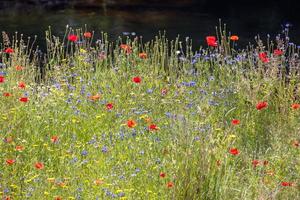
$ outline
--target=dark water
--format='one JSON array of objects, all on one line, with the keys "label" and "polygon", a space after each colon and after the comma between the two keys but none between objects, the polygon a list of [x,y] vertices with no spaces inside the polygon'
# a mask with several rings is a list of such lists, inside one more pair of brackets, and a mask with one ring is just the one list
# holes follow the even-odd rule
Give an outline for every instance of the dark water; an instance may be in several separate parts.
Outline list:
[{"label": "dark water", "polygon": [[172,10],[147,9],[139,10],[108,10],[104,11],[82,10],[72,10],[48,11],[40,9],[26,11],[3,11],[0,15],[0,31],[5,31],[11,34],[17,31],[24,34],[25,37],[37,35],[39,45],[43,47],[45,43],[44,39],[45,31],[50,25],[54,35],[63,36],[67,24],[75,28],[82,27],[86,24],[89,30],[98,33],[102,31],[109,33],[109,39],[114,40],[124,32],[135,32],[137,36],[143,36],[144,41],[150,40],[161,31],[165,30],[169,39],[175,39],[178,34],[183,39],[189,36],[193,41],[194,47],[197,48],[201,45],[205,45],[205,36],[215,34],[215,27],[219,22],[219,17],[225,23],[232,34],[236,34],[240,36],[239,46],[241,48],[250,42],[255,44],[254,36],[258,34],[264,39],[268,33],[273,38],[282,30],[281,25],[287,22],[293,24],[290,33],[291,42],[300,43],[300,27],[299,20],[291,18],[277,10],[255,10],[255,12],[248,10],[231,11],[229,14],[225,12],[216,14],[212,12],[207,13],[180,9]]}]

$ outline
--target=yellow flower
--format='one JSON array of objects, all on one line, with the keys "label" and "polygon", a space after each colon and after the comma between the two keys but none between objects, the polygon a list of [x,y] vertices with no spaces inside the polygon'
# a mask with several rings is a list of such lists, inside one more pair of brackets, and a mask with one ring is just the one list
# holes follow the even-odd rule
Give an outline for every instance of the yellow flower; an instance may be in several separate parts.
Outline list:
[{"label": "yellow flower", "polygon": [[80,53],[86,53],[87,51],[86,50],[81,48],[80,51]]},{"label": "yellow flower", "polygon": [[229,134],[231,135],[228,135],[228,141],[230,141],[234,140],[237,136],[233,134]]},{"label": "yellow flower", "polygon": [[72,119],[72,123],[79,123],[79,120],[78,120],[74,118]]},{"label": "yellow flower", "polygon": [[78,59],[81,61],[85,60],[84,59],[84,57],[82,56],[78,56]]},{"label": "yellow flower", "polygon": [[13,184],[9,186],[13,187],[11,188],[18,188],[18,186]]},{"label": "yellow flower", "polygon": [[236,136],[237,135],[231,134],[227,137],[232,138],[236,138]]},{"label": "yellow flower", "polygon": [[47,148],[48,151],[53,152],[54,150],[50,148]]},{"label": "yellow flower", "polygon": [[32,179],[27,179],[29,180],[25,180],[25,183],[28,183],[32,181]]},{"label": "yellow flower", "polygon": [[55,179],[56,178],[47,178],[47,181],[51,183],[54,183]]},{"label": "yellow flower", "polygon": [[148,115],[143,115],[139,118],[142,119],[148,118]]}]

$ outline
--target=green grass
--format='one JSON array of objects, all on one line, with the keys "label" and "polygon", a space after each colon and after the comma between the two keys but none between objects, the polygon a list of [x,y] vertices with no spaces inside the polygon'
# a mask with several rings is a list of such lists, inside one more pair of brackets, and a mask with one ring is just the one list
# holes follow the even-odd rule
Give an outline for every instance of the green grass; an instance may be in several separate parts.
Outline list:
[{"label": "green grass", "polygon": [[[235,50],[225,31],[218,31],[219,47],[202,48],[196,52],[192,51],[191,41],[168,41],[163,34],[144,45],[140,39],[120,38],[115,42],[109,42],[105,33],[95,45],[92,38],[85,39],[82,30],[74,30],[67,27],[65,37],[60,39],[52,35],[50,31],[46,32],[47,52],[44,57],[31,47],[31,43],[16,35],[11,43],[4,32],[1,49],[13,48],[15,52],[10,54],[2,52],[0,56],[2,64],[1,75],[6,79],[0,85],[0,93],[10,92],[11,96],[0,96],[0,152],[0,194],[3,198],[20,199],[99,199],[184,199],[188,200],[247,199],[300,199],[300,179],[299,138],[300,110],[291,108],[292,104],[299,103],[299,68],[298,49],[282,39],[264,44],[258,39],[258,45],[248,47],[244,50]],[[270,60],[264,63],[258,57],[259,52],[266,52]],[[81,42],[71,42],[66,39],[72,33],[76,34]],[[256,103],[266,101],[269,105],[261,110],[256,110]],[[132,50],[128,53],[120,48],[120,44],[128,44]],[[127,124],[127,120],[134,120],[137,126],[130,128]],[[283,55],[275,56],[273,51],[278,48],[282,49]],[[43,163],[44,168],[38,170],[35,166],[36,161]],[[229,154],[232,148],[238,148],[239,155]],[[141,77],[141,83],[134,83],[132,79],[137,76]],[[148,129],[150,124],[155,124],[160,129],[156,130]],[[30,100],[25,103],[18,100],[25,95]],[[141,52],[147,53],[147,59],[138,58]],[[22,81],[26,83],[26,88],[22,89],[17,86]],[[234,119],[240,120],[240,124],[234,125],[230,122]],[[106,106],[107,102],[114,105],[110,111]],[[283,186],[281,182],[289,182],[292,186]],[[89,97],[99,95],[100,99],[93,100]],[[254,167],[253,160],[259,160],[258,166]],[[16,150],[17,145],[25,148],[21,151]],[[15,70],[18,65],[24,67],[23,70]],[[53,136],[58,136],[58,141],[52,142]],[[290,63],[288,72],[283,66]],[[6,160],[14,160],[14,164],[8,164]],[[166,174],[164,178],[159,176],[162,172]],[[173,183],[173,187],[167,187],[168,183]]]}]

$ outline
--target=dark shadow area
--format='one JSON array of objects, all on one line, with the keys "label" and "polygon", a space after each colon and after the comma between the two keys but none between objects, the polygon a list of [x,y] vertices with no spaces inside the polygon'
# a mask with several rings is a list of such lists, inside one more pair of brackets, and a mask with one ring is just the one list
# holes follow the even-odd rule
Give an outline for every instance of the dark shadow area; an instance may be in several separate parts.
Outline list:
[{"label": "dark shadow area", "polygon": [[196,48],[205,44],[204,38],[208,35],[214,35],[219,18],[226,24],[231,32],[240,36],[239,44],[241,48],[250,42],[254,43],[254,36],[260,34],[264,39],[268,33],[273,39],[281,30],[283,24],[288,23],[293,24],[290,34],[291,40],[296,43],[300,43],[300,25],[299,21],[300,17],[298,13],[300,7],[296,1],[276,1],[266,0],[262,1],[252,0],[239,1],[235,0],[227,1],[190,0],[176,1],[167,0],[163,1],[151,0],[146,1],[134,0],[130,1],[94,0],[78,1],[54,0],[50,1],[44,0],[29,0],[25,1],[11,0],[5,0],[1,2],[0,26],[0,30],[12,34],[16,31],[22,33],[26,36],[38,35],[38,43],[44,44],[44,32],[50,25],[55,35],[63,36],[65,28],[67,24],[75,28],[82,27],[87,23],[89,30],[95,30],[98,37],[101,31],[109,33],[111,41],[115,39],[124,32],[135,32],[137,36],[143,36],[145,41],[152,39],[160,31],[166,30],[167,36],[171,39],[175,39],[178,34],[183,39],[190,36]]}]

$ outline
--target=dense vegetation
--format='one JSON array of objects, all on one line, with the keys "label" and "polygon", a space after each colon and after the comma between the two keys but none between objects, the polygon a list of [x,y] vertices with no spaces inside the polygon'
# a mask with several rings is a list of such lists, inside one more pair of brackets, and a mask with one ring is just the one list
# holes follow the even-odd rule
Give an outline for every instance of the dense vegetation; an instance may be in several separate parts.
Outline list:
[{"label": "dense vegetation", "polygon": [[217,29],[217,37],[211,36],[206,38],[208,47],[194,51],[190,39],[170,41],[162,34],[144,44],[141,38],[120,37],[116,42],[108,42],[106,34],[102,33],[102,38],[93,39],[94,32],[67,27],[64,39],[56,37],[48,30],[46,34],[47,54],[42,54],[30,39],[25,41],[20,35],[10,37],[3,32],[0,74],[0,136],[2,140],[0,144],[0,194],[6,199],[170,199],[300,199],[299,130],[300,118],[299,89],[299,50],[288,38],[288,28],[272,42],[270,37],[265,43],[256,36],[257,44],[240,51],[234,48],[239,38]]}]

